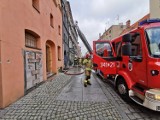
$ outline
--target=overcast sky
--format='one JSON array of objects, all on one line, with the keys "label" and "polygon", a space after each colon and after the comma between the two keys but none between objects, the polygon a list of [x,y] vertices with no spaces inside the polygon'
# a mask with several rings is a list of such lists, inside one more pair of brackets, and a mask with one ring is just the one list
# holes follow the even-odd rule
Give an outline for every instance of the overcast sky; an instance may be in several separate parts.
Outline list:
[{"label": "overcast sky", "polygon": [[[70,2],[73,18],[73,19],[78,21],[78,24],[82,32],[83,32],[91,46],[92,48],[92,42],[93,40],[97,40],[99,37],[99,33],[103,34],[104,31],[112,25],[115,24],[121,23],[126,24],[126,21],[130,19],[132,24],[144,16],[149,13],[149,0],[67,0]],[[81,45],[82,54],[84,55],[87,50],[86,49],[83,44],[81,40],[79,38],[80,47]]]}]

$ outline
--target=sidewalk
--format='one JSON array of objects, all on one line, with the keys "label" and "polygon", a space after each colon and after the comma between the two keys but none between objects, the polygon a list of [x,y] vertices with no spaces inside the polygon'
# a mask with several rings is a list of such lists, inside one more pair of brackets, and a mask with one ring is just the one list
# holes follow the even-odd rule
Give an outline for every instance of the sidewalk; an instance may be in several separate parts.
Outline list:
[{"label": "sidewalk", "polygon": [[[22,98],[5,109],[4,110],[0,110],[0,120],[121,120],[122,118],[114,105],[111,101],[107,99],[107,96],[101,94],[104,94],[101,88],[101,85],[95,80],[92,81],[92,85],[86,88],[82,86],[84,85],[80,83],[84,76],[82,68],[76,68],[74,67],[65,72],[68,74],[60,73],[53,78],[53,80],[47,81],[31,92]],[[81,72],[81,75],[66,75],[69,74],[80,74]],[[96,79],[93,77],[92,75],[93,79]],[[76,94],[72,93],[76,92]]]}]

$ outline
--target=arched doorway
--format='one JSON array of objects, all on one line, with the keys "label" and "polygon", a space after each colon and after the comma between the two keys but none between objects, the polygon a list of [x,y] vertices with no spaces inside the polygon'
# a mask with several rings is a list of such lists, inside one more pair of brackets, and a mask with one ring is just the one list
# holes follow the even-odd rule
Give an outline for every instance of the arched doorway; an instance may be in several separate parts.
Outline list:
[{"label": "arched doorway", "polygon": [[51,73],[52,72],[52,68],[51,70],[52,66],[52,60],[51,47],[48,45],[46,45],[46,70],[47,74]]},{"label": "arched doorway", "polygon": [[49,40],[46,42],[46,71],[47,77],[49,77],[55,73],[55,67],[56,69],[55,64],[55,56],[54,58],[55,54],[55,46],[53,42]]}]

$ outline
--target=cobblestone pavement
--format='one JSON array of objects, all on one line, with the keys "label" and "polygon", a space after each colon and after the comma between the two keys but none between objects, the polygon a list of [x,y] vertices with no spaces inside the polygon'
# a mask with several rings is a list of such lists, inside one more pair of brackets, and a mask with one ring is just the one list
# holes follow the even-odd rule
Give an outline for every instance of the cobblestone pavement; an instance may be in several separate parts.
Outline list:
[{"label": "cobblestone pavement", "polygon": [[115,107],[111,102],[95,102],[97,101],[92,102],[88,101],[74,101],[56,100],[57,97],[60,93],[63,88],[72,80],[70,76],[60,73],[60,74],[56,76],[53,80],[49,81],[46,82],[16,102],[5,109],[4,110],[0,110],[0,119],[3,120],[30,120],[34,119],[45,120],[119,120],[122,118],[121,117]]},{"label": "cobblestone pavement", "polygon": [[0,110],[0,120],[55,120],[160,120],[160,113],[158,112],[153,111],[143,107],[133,102],[134,103],[127,103],[123,101],[115,91],[113,88],[113,86],[101,80],[93,73],[92,78],[94,78],[97,82],[101,88],[104,94],[106,95],[107,99],[108,100],[99,102],[95,101],[85,101],[61,100],[57,99],[58,97],[62,92],[65,87],[66,86],[72,82],[74,77],[78,77],[76,76],[66,75],[62,73],[57,74],[59,75],[54,76],[53,80],[46,81],[45,83],[41,85],[37,88],[26,95],[16,102],[6,108],[7,109]]}]

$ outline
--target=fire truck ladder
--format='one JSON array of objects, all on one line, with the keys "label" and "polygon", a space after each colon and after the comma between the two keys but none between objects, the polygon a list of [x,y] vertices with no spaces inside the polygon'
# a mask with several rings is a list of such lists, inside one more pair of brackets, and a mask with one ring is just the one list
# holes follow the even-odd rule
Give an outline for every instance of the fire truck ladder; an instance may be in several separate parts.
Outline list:
[{"label": "fire truck ladder", "polygon": [[76,21],[75,27],[77,31],[80,38],[84,44],[90,54],[92,54],[92,49],[86,38],[82,32],[81,31],[78,25],[78,22]]}]

